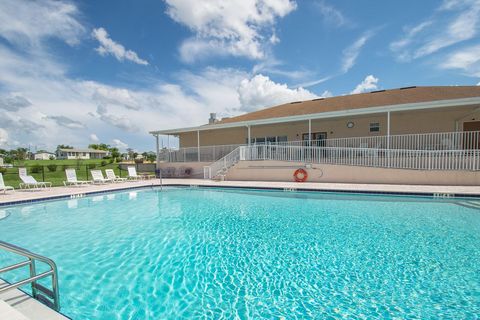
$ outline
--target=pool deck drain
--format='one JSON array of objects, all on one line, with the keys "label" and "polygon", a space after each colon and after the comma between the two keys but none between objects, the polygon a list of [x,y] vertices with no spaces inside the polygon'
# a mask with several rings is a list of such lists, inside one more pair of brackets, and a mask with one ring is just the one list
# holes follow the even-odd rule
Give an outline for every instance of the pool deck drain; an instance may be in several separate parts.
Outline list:
[{"label": "pool deck drain", "polygon": [[[218,187],[261,188],[270,188],[284,190],[304,190],[338,192],[386,193],[397,194],[428,195],[437,198],[449,198],[455,196],[480,196],[480,186],[445,186],[423,185],[369,184],[325,183],[308,183],[261,181],[215,181],[199,179],[163,179],[163,186],[181,186]],[[160,186],[160,180],[156,179],[151,180],[101,185],[92,185],[81,187],[56,187],[45,190],[37,191],[30,191],[18,190],[5,194],[0,194],[0,205],[11,204],[17,204],[20,202],[28,202],[45,199],[50,199],[70,197],[77,198],[90,194],[134,188],[152,187],[156,187]]]}]

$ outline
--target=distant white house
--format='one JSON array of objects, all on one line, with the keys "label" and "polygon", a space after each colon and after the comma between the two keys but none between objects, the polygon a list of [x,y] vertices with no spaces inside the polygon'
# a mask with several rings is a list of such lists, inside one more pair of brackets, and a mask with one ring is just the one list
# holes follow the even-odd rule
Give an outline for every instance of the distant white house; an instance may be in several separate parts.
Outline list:
[{"label": "distant white house", "polygon": [[86,148],[88,149],[58,149],[57,152],[57,159],[83,159],[81,160],[90,159],[101,159],[109,155],[109,151],[90,149]]},{"label": "distant white house", "polygon": [[40,151],[34,154],[34,160],[45,160],[56,159],[56,155],[53,153],[45,151]]}]

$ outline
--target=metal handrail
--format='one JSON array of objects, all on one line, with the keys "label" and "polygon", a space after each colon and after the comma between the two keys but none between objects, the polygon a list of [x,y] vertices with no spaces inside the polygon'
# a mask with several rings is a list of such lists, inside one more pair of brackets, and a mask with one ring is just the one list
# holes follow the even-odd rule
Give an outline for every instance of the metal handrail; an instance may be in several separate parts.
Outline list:
[{"label": "metal handrail", "polygon": [[[29,259],[0,269],[0,274],[9,271],[17,269],[28,265],[30,270],[30,277],[25,279],[8,285],[4,287],[0,288],[0,294],[4,293],[4,292],[18,288],[26,284],[31,284],[32,294],[33,298],[34,298],[58,311],[60,310],[58,279],[57,267],[54,261],[48,258],[31,252],[25,249],[3,241],[0,241],[0,248],[5,250],[22,256]],[[51,268],[48,271],[38,274],[36,272],[35,262],[38,261],[46,264]],[[50,275],[52,279],[52,290],[49,289],[38,283],[37,281]],[[46,299],[47,296],[50,299]]]}]

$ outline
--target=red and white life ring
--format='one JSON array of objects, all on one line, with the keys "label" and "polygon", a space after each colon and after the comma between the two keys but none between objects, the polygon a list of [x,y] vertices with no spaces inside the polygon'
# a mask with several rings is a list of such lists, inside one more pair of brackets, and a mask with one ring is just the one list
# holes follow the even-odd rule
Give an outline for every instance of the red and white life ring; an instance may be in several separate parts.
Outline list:
[{"label": "red and white life ring", "polygon": [[308,175],[307,171],[301,168],[300,168],[296,170],[293,175],[296,182],[305,182],[307,180],[308,176]]}]

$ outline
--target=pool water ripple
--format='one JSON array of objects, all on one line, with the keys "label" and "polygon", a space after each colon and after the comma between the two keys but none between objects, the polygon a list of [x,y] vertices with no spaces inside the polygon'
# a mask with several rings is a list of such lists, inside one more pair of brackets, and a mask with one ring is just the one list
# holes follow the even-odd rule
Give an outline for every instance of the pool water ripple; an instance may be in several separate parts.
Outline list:
[{"label": "pool water ripple", "polygon": [[[76,199],[75,203],[63,200],[5,208],[8,217],[0,221],[0,238],[53,258],[59,266],[62,312],[75,319],[371,319],[416,319],[475,319],[480,312],[480,213],[478,209],[457,205],[455,201],[408,197],[323,194],[269,191],[171,188],[164,191],[147,190]],[[0,254],[0,261],[15,261],[10,255]],[[10,280],[20,277],[18,273],[12,275]]]}]

